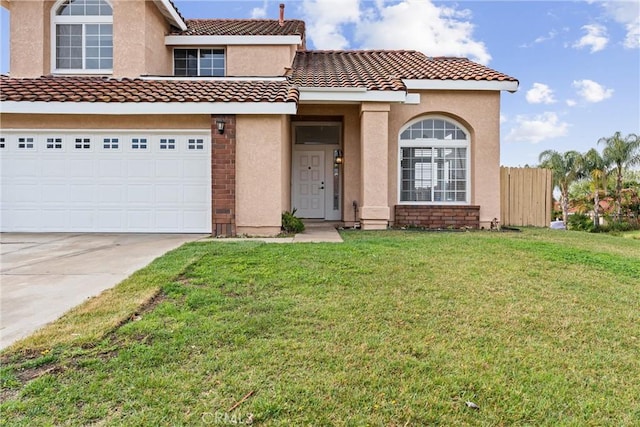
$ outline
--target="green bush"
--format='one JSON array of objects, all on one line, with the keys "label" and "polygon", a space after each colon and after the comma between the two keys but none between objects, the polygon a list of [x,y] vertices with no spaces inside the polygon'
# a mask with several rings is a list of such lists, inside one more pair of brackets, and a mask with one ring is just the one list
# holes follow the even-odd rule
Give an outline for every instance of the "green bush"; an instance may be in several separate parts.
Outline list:
[{"label": "green bush", "polygon": [[282,213],[282,228],[284,232],[289,233],[299,233],[303,231],[305,227],[301,219],[297,218],[295,215],[296,209],[294,209],[290,212],[286,211]]},{"label": "green bush", "polygon": [[576,213],[575,214],[569,215],[567,219],[567,227],[569,230],[582,231],[586,231],[590,232],[594,230],[594,226],[593,221],[588,215]]}]

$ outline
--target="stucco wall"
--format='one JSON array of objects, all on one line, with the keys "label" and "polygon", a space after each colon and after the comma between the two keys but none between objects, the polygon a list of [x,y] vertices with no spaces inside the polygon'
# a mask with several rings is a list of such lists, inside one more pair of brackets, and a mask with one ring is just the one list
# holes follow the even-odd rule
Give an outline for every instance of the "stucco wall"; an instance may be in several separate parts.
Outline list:
[{"label": "stucco wall", "polygon": [[171,52],[164,44],[164,37],[168,30],[168,25],[154,3],[148,1],[113,0],[113,9],[114,55],[113,77],[135,77],[146,74],[171,74]]},{"label": "stucco wall", "polygon": [[10,73],[12,77],[38,77],[50,73],[51,65],[50,36],[50,11],[54,1],[12,0],[10,6],[10,38],[11,42],[10,51]]},{"label": "stucco wall", "polygon": [[389,202],[391,206],[398,203],[398,140],[400,128],[409,121],[422,115],[437,114],[450,117],[460,122],[471,132],[471,168],[472,192],[471,205],[480,205],[480,225],[486,227],[494,217],[500,218],[500,126],[499,122],[500,108],[500,92],[488,91],[422,91],[420,105],[393,104],[391,110],[389,128]]},{"label": "stucco wall", "polygon": [[210,115],[140,115],[132,116],[68,115],[28,114],[12,114],[2,113],[0,117],[0,121],[3,129],[147,129],[151,131],[165,129],[199,129],[208,130],[210,126]]},{"label": "stucco wall", "polygon": [[282,184],[282,176],[290,171],[285,169],[282,144],[290,143],[285,138],[283,121],[285,116],[264,116],[248,115],[246,116],[237,116],[236,129],[236,181],[237,185],[236,206],[236,222],[238,234],[257,235],[277,235],[280,231],[282,208],[287,205],[283,199]]},{"label": "stucco wall", "polygon": [[[135,77],[145,74],[172,74],[171,51],[164,44],[164,37],[169,27],[156,5],[152,1],[110,0],[113,7],[114,56],[113,73],[114,77]],[[47,0],[12,0],[10,4],[10,74],[14,77],[37,77],[50,74],[52,69],[51,28],[51,10],[55,2]]]},{"label": "stucco wall", "polygon": [[164,39],[169,30],[169,26],[166,21],[166,19],[161,13],[153,2],[147,1],[146,6],[145,24],[146,28],[145,56],[146,62],[146,69],[144,73],[154,75],[173,75],[173,64],[172,49],[165,45]]},{"label": "stucco wall", "polygon": [[287,45],[276,45],[278,46],[266,45],[251,46],[245,45],[232,45],[227,47],[226,52],[226,72],[228,76],[283,76],[286,67],[291,67],[292,63],[291,48]]}]

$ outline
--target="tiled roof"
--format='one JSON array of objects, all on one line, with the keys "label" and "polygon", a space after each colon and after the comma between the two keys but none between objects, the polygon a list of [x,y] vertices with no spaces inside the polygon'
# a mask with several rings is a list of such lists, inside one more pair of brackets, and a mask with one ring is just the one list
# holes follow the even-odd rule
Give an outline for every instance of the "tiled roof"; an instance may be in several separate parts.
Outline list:
[{"label": "tiled roof", "polygon": [[297,102],[299,95],[298,90],[286,81],[256,80],[221,81],[217,80],[162,80],[118,79],[95,77],[46,77],[27,79],[11,78],[3,75],[0,79],[0,101],[86,102],[122,103],[127,102],[245,102]]},{"label": "tiled roof", "polygon": [[289,73],[290,81],[298,86],[309,87],[359,87],[371,90],[406,90],[401,79],[456,80],[497,81],[517,81],[516,79],[464,58],[438,57],[428,57],[422,53],[414,51],[377,51],[302,51],[297,53],[292,69]]},{"label": "tiled roof", "polygon": [[278,20],[257,19],[187,19],[186,23],[188,27],[186,31],[174,31],[171,35],[206,35],[245,36],[249,35],[254,36],[293,35],[303,35],[305,30],[305,23],[301,20],[285,20],[283,26],[280,26]]}]

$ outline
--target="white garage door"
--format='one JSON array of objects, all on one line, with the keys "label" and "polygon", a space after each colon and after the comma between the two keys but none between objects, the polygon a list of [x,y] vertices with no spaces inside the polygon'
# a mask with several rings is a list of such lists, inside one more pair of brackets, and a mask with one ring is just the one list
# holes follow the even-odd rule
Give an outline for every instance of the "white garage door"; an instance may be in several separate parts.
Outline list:
[{"label": "white garage door", "polygon": [[126,232],[211,233],[211,184],[210,137],[207,133],[180,130],[149,133],[125,131],[88,131],[73,133],[38,131],[3,132],[0,136],[1,183],[0,230],[7,232],[35,232],[39,231],[60,232]]}]

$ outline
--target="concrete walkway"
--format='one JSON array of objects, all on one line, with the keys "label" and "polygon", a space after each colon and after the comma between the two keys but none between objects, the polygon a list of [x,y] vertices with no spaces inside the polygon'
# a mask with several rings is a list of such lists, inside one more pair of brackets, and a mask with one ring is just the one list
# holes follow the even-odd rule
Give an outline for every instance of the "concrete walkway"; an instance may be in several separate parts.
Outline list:
[{"label": "concrete walkway", "polygon": [[295,243],[342,243],[343,240],[338,232],[334,223],[324,222],[305,222],[305,230],[301,233],[297,234],[293,237],[277,238],[216,238],[204,239],[201,241],[233,242],[254,241],[258,241],[266,243],[278,243],[282,244]]}]

